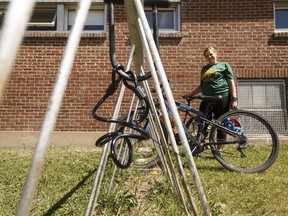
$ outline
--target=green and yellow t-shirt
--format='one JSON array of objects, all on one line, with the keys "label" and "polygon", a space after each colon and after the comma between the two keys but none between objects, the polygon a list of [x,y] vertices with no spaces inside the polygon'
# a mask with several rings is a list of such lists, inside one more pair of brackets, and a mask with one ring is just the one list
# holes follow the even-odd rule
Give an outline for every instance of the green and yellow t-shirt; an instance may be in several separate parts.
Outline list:
[{"label": "green and yellow t-shirt", "polygon": [[217,62],[216,64],[204,66],[201,71],[201,90],[203,95],[215,96],[216,95],[221,95],[224,97],[229,95],[229,86],[227,80],[232,79],[233,79],[233,74],[231,66],[226,62]]}]

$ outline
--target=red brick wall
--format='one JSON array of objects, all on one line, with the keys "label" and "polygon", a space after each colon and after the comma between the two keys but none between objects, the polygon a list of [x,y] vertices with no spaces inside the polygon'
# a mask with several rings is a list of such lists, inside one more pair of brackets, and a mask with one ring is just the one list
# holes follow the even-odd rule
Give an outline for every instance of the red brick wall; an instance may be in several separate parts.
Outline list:
[{"label": "red brick wall", "polygon": [[[182,0],[182,33],[180,37],[161,37],[160,41],[162,61],[171,85],[175,98],[181,100],[181,96],[190,90],[198,84],[198,72],[205,63],[202,55],[203,49],[209,45],[213,45],[218,49],[220,61],[228,61],[239,78],[288,78],[288,37],[277,37],[274,33],[273,0]],[[67,38],[63,37],[26,37],[20,50],[0,107],[1,131],[36,131],[40,130],[65,46]],[[55,130],[60,131],[103,131],[107,130],[107,124],[94,120],[91,114],[94,105],[103,96],[111,78],[111,67],[109,57],[109,48],[108,37],[104,38],[86,37],[81,40],[72,72],[58,118]],[[130,48],[129,35],[127,28],[125,14],[122,6],[116,6],[116,54],[117,62],[125,65]],[[110,117],[115,98],[103,105],[104,109],[100,113]]]}]

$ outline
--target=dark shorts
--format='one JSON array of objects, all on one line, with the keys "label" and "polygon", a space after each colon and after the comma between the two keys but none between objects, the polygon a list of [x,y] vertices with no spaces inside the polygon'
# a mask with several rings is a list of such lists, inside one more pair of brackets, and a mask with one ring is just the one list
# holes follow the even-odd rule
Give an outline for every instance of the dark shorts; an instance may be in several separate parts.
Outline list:
[{"label": "dark shorts", "polygon": [[206,115],[207,118],[212,119],[212,114],[213,113],[215,119],[216,119],[222,115],[230,110],[230,107],[231,97],[229,96],[225,97],[224,97],[217,103],[212,105],[212,109],[211,109],[212,113],[211,113],[208,112],[208,102],[204,101],[201,102],[199,110]]}]

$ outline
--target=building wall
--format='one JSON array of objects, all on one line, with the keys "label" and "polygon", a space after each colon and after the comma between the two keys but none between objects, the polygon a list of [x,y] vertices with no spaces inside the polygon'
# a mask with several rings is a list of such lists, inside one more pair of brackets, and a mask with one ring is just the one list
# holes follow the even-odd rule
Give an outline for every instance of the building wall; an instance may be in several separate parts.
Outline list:
[{"label": "building wall", "polygon": [[[178,34],[160,34],[160,54],[175,98],[181,100],[181,96],[191,90],[199,83],[199,70],[205,63],[202,52],[205,47],[212,45],[218,49],[220,61],[225,61],[229,62],[238,78],[280,78],[286,79],[288,75],[288,36],[274,34],[274,13],[272,0],[183,0],[182,5],[182,32]],[[0,106],[1,131],[39,131],[41,127],[65,47],[67,37],[60,34],[54,37],[29,33],[24,40],[16,60],[15,65]],[[97,37],[89,35],[82,38],[71,75],[57,121],[55,131],[76,132],[103,132],[107,130],[107,124],[97,121],[92,117],[91,112],[94,106],[104,94],[111,81],[111,66],[109,56],[109,45],[108,34]],[[117,61],[125,66],[130,49],[129,34],[123,6],[116,5],[115,9],[116,35],[116,55]],[[104,107],[100,114],[110,116],[113,111],[113,101],[109,101]]]}]

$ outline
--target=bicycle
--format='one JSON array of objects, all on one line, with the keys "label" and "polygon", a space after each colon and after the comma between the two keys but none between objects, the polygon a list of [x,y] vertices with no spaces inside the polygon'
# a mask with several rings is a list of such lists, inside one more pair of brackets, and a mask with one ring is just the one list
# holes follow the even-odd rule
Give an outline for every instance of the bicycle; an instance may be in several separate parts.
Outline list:
[{"label": "bicycle", "polygon": [[[190,140],[188,139],[192,152],[198,153],[210,149],[215,158],[221,165],[230,170],[239,172],[250,173],[261,172],[267,169],[274,163],[277,158],[279,150],[279,140],[277,135],[270,123],[258,114],[245,110],[235,110],[225,113],[215,120],[210,120],[203,116],[203,114],[189,106],[184,106],[184,110],[189,113],[190,113],[191,117],[187,122],[185,126],[190,132],[194,134],[194,139]],[[210,96],[198,96],[191,99],[199,99],[208,101],[210,109],[219,98]],[[176,105],[183,108],[183,104],[175,101]]]},{"label": "bicycle", "polygon": [[[167,131],[162,119],[159,124],[153,124],[159,127],[150,126],[156,118],[151,114],[151,102],[146,95],[138,83],[146,80],[150,77],[150,73],[138,77],[131,71],[124,72],[123,65],[116,65],[112,71],[112,81],[103,97],[95,106],[92,112],[93,117],[100,121],[119,124],[114,132],[110,132],[99,138],[96,142],[96,146],[101,146],[111,141],[111,155],[116,165],[121,168],[128,168],[131,164],[135,166],[140,167],[148,167],[159,160],[158,155],[162,152],[159,146],[168,142]],[[186,124],[184,119],[183,127],[186,135],[193,155],[198,154],[208,149],[210,149],[218,162],[227,169],[234,171],[251,173],[256,172],[261,172],[269,168],[277,158],[279,150],[279,142],[278,137],[272,126],[262,117],[252,112],[244,110],[231,111],[224,114],[215,120],[206,117],[206,115],[193,108],[175,100],[175,104],[190,118]],[[124,85],[136,95],[140,103],[140,107],[126,115],[126,119],[116,119],[103,117],[98,115],[97,111],[109,96],[112,96],[121,80],[123,80]],[[149,147],[153,153],[150,158],[149,163],[145,161],[140,163],[135,160],[132,164],[133,156],[133,151],[140,146]],[[205,96],[199,96],[191,99],[197,99],[206,100],[211,107],[220,97]],[[171,124],[173,124],[173,115],[170,108],[166,102],[166,108],[171,118]],[[162,115],[156,100],[154,104],[158,111],[154,115]],[[130,131],[126,133],[124,128],[129,128]],[[175,134],[177,141],[177,134]],[[141,159],[141,153],[139,158]]]},{"label": "bicycle", "polygon": [[[205,96],[197,96],[188,101],[188,105],[175,100],[176,105],[180,111],[185,113],[185,118],[183,122],[183,128],[190,146],[191,151],[194,156],[198,155],[205,151],[210,150],[216,159],[221,165],[229,170],[246,173],[259,173],[269,168],[274,163],[277,158],[279,150],[279,142],[277,134],[271,125],[262,117],[255,113],[244,110],[238,110],[230,111],[224,114],[217,119],[209,120],[204,114],[190,106],[191,101],[197,99],[204,100],[209,103],[208,113],[215,102],[216,103],[222,97]],[[155,149],[155,145],[161,144],[154,141],[152,136],[150,140],[144,140],[139,143],[130,143],[136,150],[140,145],[150,150],[150,154],[148,162],[143,162],[146,155],[140,155],[140,160],[142,156],[142,163],[132,162],[132,166],[145,168],[156,164],[160,160]],[[169,106],[166,103],[166,108],[171,118],[171,124],[173,124],[173,115]],[[161,119],[161,126],[167,140],[167,129]],[[145,130],[149,130],[149,121],[147,118]],[[178,144],[181,143],[176,131],[175,137]],[[138,112],[141,117],[141,107]],[[189,119],[186,124],[187,115]]]}]

